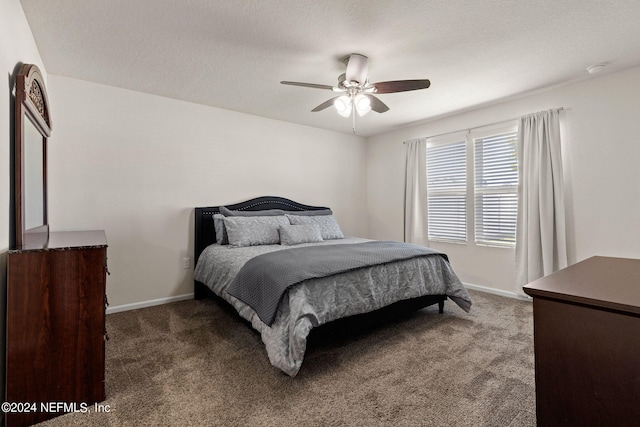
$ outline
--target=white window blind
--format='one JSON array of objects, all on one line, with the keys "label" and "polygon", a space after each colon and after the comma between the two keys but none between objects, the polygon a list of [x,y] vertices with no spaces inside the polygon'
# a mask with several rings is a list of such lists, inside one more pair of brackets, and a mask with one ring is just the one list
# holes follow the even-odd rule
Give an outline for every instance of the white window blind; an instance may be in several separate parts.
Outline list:
[{"label": "white window blind", "polygon": [[427,185],[428,207],[428,228],[429,240],[465,243],[467,239],[467,216],[466,209],[467,187],[466,140],[444,143],[427,143]]},{"label": "white window blind", "polygon": [[493,246],[515,246],[517,207],[518,166],[517,155],[517,130],[508,132],[474,139],[474,169],[475,239],[475,243]]}]

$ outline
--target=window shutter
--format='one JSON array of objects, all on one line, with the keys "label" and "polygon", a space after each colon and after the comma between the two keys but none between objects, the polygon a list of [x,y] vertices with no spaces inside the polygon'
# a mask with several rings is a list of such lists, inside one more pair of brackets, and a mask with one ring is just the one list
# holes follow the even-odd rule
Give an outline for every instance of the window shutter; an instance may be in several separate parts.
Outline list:
[{"label": "window shutter", "polygon": [[449,143],[427,143],[427,182],[428,204],[428,231],[430,240],[464,243],[467,241],[467,230],[466,199],[467,191],[466,177],[467,173],[466,162],[466,140]]},{"label": "window shutter", "polygon": [[496,246],[515,246],[517,207],[518,166],[517,155],[517,130],[507,133],[474,139],[474,161],[475,177],[474,181],[475,225],[475,243]]}]

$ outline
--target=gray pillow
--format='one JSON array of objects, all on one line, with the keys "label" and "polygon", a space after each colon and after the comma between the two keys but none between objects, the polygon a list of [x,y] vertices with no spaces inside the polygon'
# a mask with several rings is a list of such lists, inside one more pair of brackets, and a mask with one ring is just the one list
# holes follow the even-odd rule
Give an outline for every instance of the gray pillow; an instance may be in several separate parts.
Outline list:
[{"label": "gray pillow", "polygon": [[222,245],[229,245],[226,229],[224,222],[224,216],[221,214],[214,214],[213,216],[214,226],[216,238],[216,243]]},{"label": "gray pillow", "polygon": [[321,233],[320,228],[317,224],[303,224],[299,225],[283,225],[279,227],[281,245],[295,245],[303,243],[310,243],[319,242],[323,240]]},{"label": "gray pillow", "polygon": [[302,216],[332,215],[332,211],[329,209],[314,210],[302,211],[285,211],[280,209],[276,209],[255,211],[248,211],[230,210],[224,206],[220,208],[220,213],[226,217],[235,216],[247,217],[256,216],[281,216],[289,213]]},{"label": "gray pillow", "polygon": [[224,223],[228,234],[229,245],[237,247],[276,244],[280,243],[279,226],[290,224],[285,216],[257,216],[255,217],[224,217]]},{"label": "gray pillow", "polygon": [[292,225],[309,224],[317,224],[320,229],[323,240],[340,239],[345,238],[334,216],[333,215],[313,216],[300,216],[292,214],[287,214],[286,216]]}]

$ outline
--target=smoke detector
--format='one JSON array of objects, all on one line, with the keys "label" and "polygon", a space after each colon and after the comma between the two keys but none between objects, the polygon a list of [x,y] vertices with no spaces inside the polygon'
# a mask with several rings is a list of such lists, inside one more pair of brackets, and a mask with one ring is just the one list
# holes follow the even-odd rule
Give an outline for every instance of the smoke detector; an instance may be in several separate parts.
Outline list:
[{"label": "smoke detector", "polygon": [[605,66],[605,64],[600,63],[602,64],[598,64],[592,65],[587,67],[586,70],[589,74],[596,74],[604,70]]}]

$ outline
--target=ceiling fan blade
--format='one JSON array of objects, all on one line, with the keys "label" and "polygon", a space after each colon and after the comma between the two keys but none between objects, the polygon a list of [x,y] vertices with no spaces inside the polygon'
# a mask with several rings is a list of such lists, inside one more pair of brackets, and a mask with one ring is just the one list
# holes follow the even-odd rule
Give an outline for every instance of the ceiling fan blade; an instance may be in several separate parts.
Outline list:
[{"label": "ceiling fan blade", "polygon": [[408,80],[392,81],[380,82],[372,84],[376,89],[375,93],[378,94],[392,93],[425,89],[430,86],[430,81],[427,79],[423,79],[421,80]]},{"label": "ceiling fan blade", "polygon": [[298,86],[321,89],[334,90],[333,86],[317,84],[307,83],[298,82],[284,81],[280,81],[281,84],[297,86]]},{"label": "ceiling fan blade", "polygon": [[370,104],[371,110],[372,110],[379,113],[383,113],[389,110],[389,107],[378,98],[372,95],[368,94],[363,94],[363,96],[365,96],[370,99]]},{"label": "ceiling fan blade", "polygon": [[317,112],[325,109],[333,105],[335,99],[340,98],[338,97],[334,97],[324,102],[313,109],[312,112]]},{"label": "ceiling fan blade", "polygon": [[366,56],[358,54],[351,54],[347,62],[347,66],[345,75],[346,81],[351,82],[357,82],[357,84],[365,84],[367,79],[368,71],[368,59]]}]

